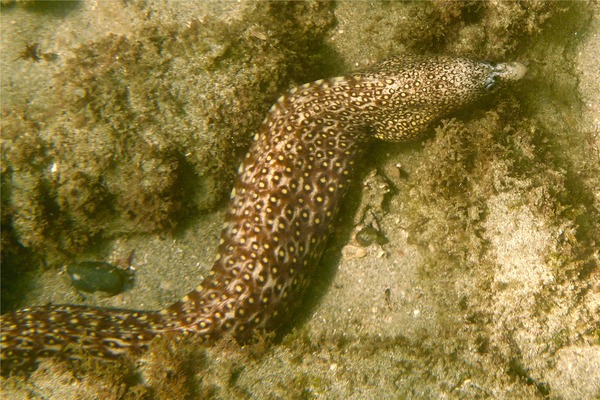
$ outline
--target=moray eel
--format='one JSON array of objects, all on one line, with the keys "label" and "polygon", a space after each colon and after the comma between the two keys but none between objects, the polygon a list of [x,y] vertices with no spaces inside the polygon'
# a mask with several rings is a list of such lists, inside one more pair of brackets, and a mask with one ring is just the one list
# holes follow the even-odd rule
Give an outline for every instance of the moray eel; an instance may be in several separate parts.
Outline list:
[{"label": "moray eel", "polygon": [[371,138],[393,141],[412,139],[423,133],[432,121],[479,99],[498,83],[521,79],[526,69],[519,63],[492,64],[460,58],[401,56],[384,61],[363,72],[309,83],[291,90],[277,100],[268,113],[240,167],[230,200],[215,262],[206,279],[179,301],[162,311],[141,311],[70,305],[48,305],[23,309],[3,315],[1,321],[1,358],[3,371],[34,364],[40,357],[73,356],[73,349],[81,349],[84,353],[108,359],[144,349],[155,336],[194,334],[207,341],[230,334],[242,343],[258,331],[274,329],[289,318],[320,259],[343,197],[354,174],[357,161]]}]

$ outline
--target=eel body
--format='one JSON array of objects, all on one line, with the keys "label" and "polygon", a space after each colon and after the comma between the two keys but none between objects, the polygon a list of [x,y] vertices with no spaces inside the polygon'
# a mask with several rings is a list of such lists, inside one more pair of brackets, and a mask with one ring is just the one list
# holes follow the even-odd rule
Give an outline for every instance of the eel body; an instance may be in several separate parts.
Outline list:
[{"label": "eel body", "polygon": [[170,334],[194,334],[209,341],[228,334],[243,342],[258,331],[275,328],[290,316],[319,261],[342,199],[354,173],[356,163],[371,138],[399,141],[415,138],[434,120],[479,99],[499,82],[520,79],[525,68],[517,63],[496,65],[459,58],[402,56],[384,61],[363,72],[311,83],[293,89],[278,99],[268,113],[240,167],[227,212],[215,263],[205,280],[175,304],[161,311],[141,311],[70,305],[50,305],[27,308],[1,316],[1,358],[3,371],[32,364],[41,357],[69,355],[75,348],[101,358],[113,358],[146,348],[155,336]]}]

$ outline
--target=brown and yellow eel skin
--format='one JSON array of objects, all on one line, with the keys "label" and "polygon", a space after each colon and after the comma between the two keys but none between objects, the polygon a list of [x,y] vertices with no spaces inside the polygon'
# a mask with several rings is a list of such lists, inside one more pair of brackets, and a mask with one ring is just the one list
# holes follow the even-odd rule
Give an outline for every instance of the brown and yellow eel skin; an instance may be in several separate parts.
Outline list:
[{"label": "brown and yellow eel skin", "polygon": [[340,205],[354,172],[356,163],[371,138],[399,141],[415,138],[434,120],[481,98],[498,83],[520,79],[526,68],[517,63],[494,64],[444,56],[426,57],[401,56],[386,60],[362,72],[306,84],[291,90],[277,100],[267,115],[239,169],[227,211],[215,263],[204,281],[180,300],[162,311],[141,311],[72,305],[50,305],[27,308],[3,315],[1,321],[1,363],[4,371],[34,364],[40,357],[72,356],[74,348],[98,357],[111,359],[147,348],[151,340],[157,336],[194,334],[208,341],[230,334],[242,343],[258,331],[274,329],[289,318],[320,259]]}]

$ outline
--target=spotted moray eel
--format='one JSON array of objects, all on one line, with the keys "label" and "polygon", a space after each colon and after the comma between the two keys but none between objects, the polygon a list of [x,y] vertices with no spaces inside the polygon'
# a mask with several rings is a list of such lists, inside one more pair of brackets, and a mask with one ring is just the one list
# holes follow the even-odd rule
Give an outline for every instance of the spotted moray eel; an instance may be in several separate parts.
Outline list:
[{"label": "spotted moray eel", "polygon": [[146,348],[155,336],[193,334],[205,340],[213,340],[229,333],[242,343],[258,331],[274,329],[288,318],[298,303],[320,259],[340,205],[366,143],[371,138],[399,141],[415,138],[434,120],[481,98],[497,83],[521,78],[526,69],[519,63],[491,64],[461,58],[435,57],[422,58],[402,56],[384,61],[363,72],[306,84],[291,90],[277,100],[266,117],[240,167],[227,212],[215,263],[204,281],[180,300],[162,311],[141,311],[70,305],[50,305],[27,308],[3,315],[1,321],[1,360],[4,371],[32,364],[41,357],[70,355],[75,347],[94,356],[110,359]]}]

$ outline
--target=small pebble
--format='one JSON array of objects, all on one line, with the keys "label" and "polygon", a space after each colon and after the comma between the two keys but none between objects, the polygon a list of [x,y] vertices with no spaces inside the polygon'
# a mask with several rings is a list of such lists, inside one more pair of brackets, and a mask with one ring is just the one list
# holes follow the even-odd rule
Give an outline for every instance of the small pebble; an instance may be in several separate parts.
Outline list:
[{"label": "small pebble", "polygon": [[366,256],[366,251],[364,248],[356,246],[350,244],[345,246],[342,250],[342,252],[343,258],[347,260],[361,258]]}]

